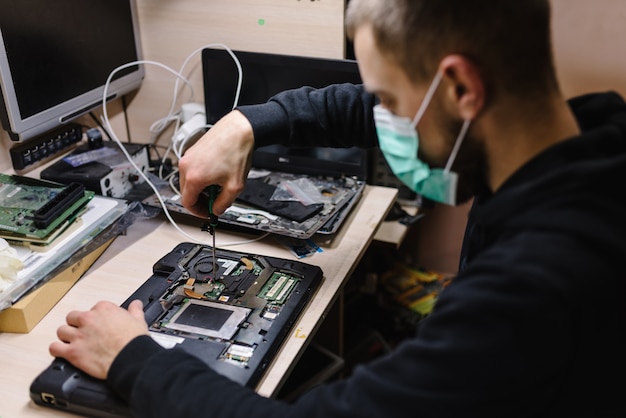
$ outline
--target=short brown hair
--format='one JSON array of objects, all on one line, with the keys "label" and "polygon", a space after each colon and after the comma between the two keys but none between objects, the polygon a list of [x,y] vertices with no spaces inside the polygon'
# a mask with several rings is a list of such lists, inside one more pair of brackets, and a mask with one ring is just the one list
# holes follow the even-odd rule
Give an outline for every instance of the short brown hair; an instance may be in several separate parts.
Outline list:
[{"label": "short brown hair", "polygon": [[349,38],[353,38],[356,28],[365,24],[371,24],[378,47],[403,68],[412,80],[432,78],[441,59],[450,54],[462,54],[478,66],[491,94],[511,94],[523,97],[542,95],[559,90],[553,63],[550,22],[551,16],[549,0],[349,0],[346,16],[346,27]]}]

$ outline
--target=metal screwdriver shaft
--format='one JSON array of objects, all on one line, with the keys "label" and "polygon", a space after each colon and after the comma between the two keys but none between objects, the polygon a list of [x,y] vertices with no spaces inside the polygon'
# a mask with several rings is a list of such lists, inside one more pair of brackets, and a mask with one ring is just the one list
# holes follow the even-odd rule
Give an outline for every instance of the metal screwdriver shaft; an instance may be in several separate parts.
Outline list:
[{"label": "metal screwdriver shaft", "polygon": [[218,217],[214,213],[213,209],[213,205],[218,193],[218,186],[214,185],[208,187],[209,203],[209,231],[213,237],[212,254],[213,262],[212,260],[213,268],[213,272],[214,280],[217,280],[216,247],[216,229],[218,222]]}]

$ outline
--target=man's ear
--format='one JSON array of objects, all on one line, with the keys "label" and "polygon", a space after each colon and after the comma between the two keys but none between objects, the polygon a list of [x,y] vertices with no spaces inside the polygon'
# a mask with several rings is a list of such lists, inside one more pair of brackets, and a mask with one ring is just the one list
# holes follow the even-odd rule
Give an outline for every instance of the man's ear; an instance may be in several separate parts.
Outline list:
[{"label": "man's ear", "polygon": [[454,103],[456,103],[460,118],[472,120],[476,118],[483,108],[485,103],[485,86],[482,77],[475,64],[463,55],[456,54],[447,56],[441,61],[439,69],[444,75],[448,82],[447,87],[446,97]]}]

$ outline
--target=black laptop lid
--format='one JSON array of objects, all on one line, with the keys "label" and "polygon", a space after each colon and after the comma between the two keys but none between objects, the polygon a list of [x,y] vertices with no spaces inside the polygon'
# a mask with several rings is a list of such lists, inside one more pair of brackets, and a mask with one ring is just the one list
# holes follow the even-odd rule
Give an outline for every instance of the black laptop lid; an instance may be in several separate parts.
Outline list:
[{"label": "black laptop lid", "polygon": [[[307,86],[318,88],[345,82],[356,84],[362,83],[356,60],[321,58],[241,51],[233,51],[240,63],[243,76],[239,99],[236,105],[246,105],[263,103],[278,93],[287,90]],[[367,151],[359,148],[329,148],[325,147],[287,148],[278,144],[257,149],[253,156],[253,166],[264,169],[313,175],[353,176],[365,181],[367,175]],[[202,52],[204,92],[207,120],[207,124],[213,124],[234,107],[239,76],[236,64],[227,50],[206,48]]]}]

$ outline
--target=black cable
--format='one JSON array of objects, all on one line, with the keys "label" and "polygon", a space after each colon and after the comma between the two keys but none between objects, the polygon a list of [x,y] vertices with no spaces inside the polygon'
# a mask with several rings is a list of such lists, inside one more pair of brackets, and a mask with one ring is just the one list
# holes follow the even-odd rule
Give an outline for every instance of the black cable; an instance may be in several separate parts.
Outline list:
[{"label": "black cable", "polygon": [[98,119],[93,113],[94,112],[89,112],[89,114],[91,117],[105,134],[109,140],[110,141],[112,141],[112,139],[109,133],[101,123]]},{"label": "black cable", "polygon": [[155,153],[158,160],[161,160],[162,158],[162,157],[158,149],[158,146],[155,144],[148,144],[149,148]]}]

